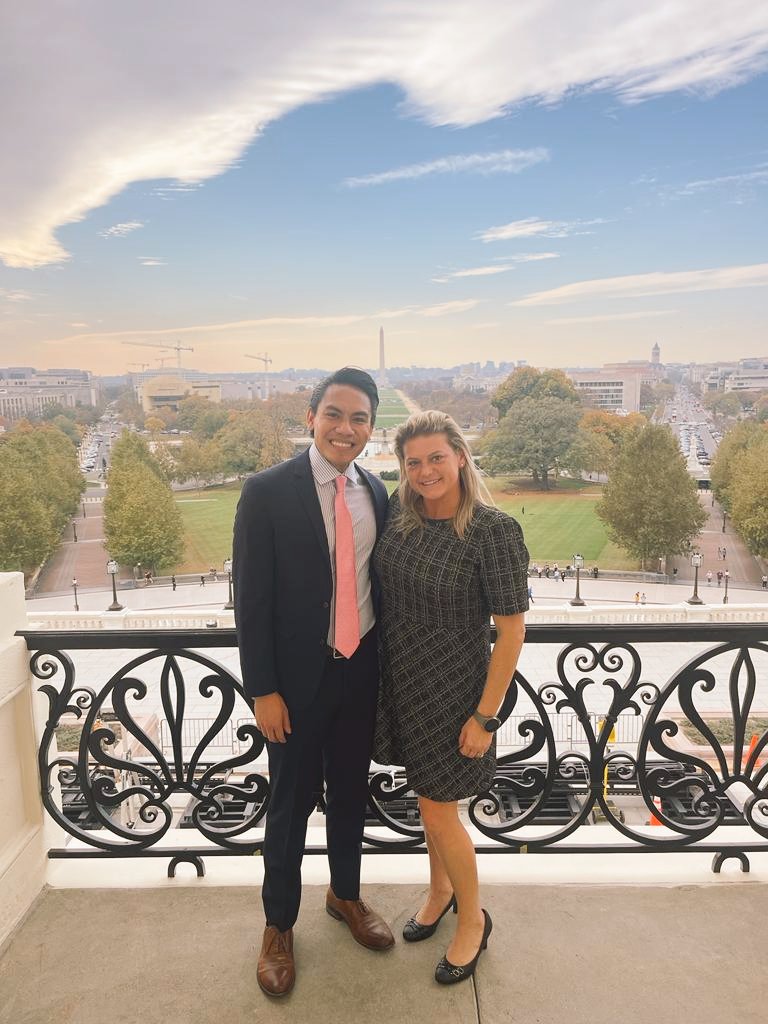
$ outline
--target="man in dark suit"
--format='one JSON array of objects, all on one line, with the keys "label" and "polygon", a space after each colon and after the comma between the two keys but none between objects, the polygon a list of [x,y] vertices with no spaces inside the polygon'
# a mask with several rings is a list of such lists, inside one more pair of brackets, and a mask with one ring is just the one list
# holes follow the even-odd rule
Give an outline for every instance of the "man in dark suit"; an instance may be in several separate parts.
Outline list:
[{"label": "man in dark suit", "polygon": [[381,481],[354,464],[371,436],[379,401],[375,381],[362,370],[346,367],[323,380],[312,392],[307,420],[314,442],[308,451],[245,481],[235,520],[233,565],[235,612],[244,688],[253,701],[257,724],[267,741],[270,777],[270,800],[265,825],[263,898],[266,926],[258,968],[258,983],[268,995],[284,995],[295,981],[292,929],[298,914],[301,892],[301,866],[308,820],[320,771],[325,780],[327,840],[331,880],[325,907],[333,917],[346,922],[356,940],[371,949],[389,949],[395,941],[385,921],[359,898],[361,847],[378,684],[374,588],[369,568],[371,552],[385,521],[387,494]]}]

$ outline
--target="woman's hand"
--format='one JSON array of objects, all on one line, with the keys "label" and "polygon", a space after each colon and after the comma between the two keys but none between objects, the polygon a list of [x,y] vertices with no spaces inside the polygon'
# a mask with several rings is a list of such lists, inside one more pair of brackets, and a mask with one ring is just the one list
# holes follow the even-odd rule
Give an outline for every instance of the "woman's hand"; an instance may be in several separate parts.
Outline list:
[{"label": "woman's hand", "polygon": [[459,750],[462,755],[469,758],[480,758],[486,753],[492,743],[492,734],[488,732],[478,723],[474,717],[470,717],[463,726],[459,737]]}]

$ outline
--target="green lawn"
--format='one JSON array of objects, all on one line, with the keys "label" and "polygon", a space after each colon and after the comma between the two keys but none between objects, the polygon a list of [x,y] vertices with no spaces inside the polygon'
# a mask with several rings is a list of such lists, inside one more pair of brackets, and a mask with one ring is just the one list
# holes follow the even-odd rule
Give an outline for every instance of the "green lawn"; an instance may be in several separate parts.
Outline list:
[{"label": "green lawn", "polygon": [[[609,541],[604,527],[595,514],[594,507],[599,498],[599,487],[561,479],[556,490],[546,493],[525,489],[526,482],[519,483],[490,480],[493,495],[499,506],[520,521],[532,561],[567,564],[575,552],[582,553],[589,568],[595,564],[606,569],[637,569],[637,563]],[[233,484],[197,492],[179,492],[177,498],[186,529],[184,563],[176,568],[177,573],[206,571],[212,566],[221,568],[223,560],[231,554],[232,528],[240,485]],[[390,493],[396,486],[395,481],[384,481]]]},{"label": "green lawn", "polygon": [[387,428],[397,426],[408,418],[408,410],[393,388],[379,388],[380,403],[377,410],[376,427]]}]

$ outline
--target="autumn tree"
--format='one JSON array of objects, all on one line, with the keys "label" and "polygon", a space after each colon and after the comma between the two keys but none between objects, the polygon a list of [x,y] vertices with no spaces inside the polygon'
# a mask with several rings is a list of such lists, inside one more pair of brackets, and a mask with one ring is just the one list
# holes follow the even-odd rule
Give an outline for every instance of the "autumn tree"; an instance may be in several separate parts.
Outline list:
[{"label": "autumn tree", "polygon": [[108,492],[103,504],[106,546],[110,556],[122,564],[131,565],[138,563],[158,571],[178,564],[183,552],[183,526],[181,514],[167,480],[146,461],[136,460],[111,468],[108,477]]},{"label": "autumn tree", "polygon": [[752,444],[738,453],[734,460],[730,497],[731,518],[734,527],[743,538],[752,553],[759,556],[768,557],[768,429],[763,428],[761,436]]},{"label": "autumn tree", "polygon": [[733,496],[732,487],[734,480],[735,460],[739,454],[756,444],[761,444],[767,427],[754,420],[743,420],[726,433],[718,447],[710,472],[712,489],[719,502],[730,511]]},{"label": "autumn tree", "polygon": [[515,401],[496,428],[483,441],[484,467],[494,474],[529,471],[542,490],[549,489],[550,476],[570,466],[569,456],[574,443],[582,411],[580,406],[572,401],[552,396],[538,398],[526,397]]},{"label": "autumn tree", "polygon": [[707,515],[699,500],[696,484],[688,473],[675,436],[667,426],[649,424],[640,430],[627,434],[611,467],[610,477],[595,511],[607,526],[610,539],[640,560],[643,567],[663,556],[686,554],[706,521]]},{"label": "autumn tree", "polygon": [[491,403],[497,408],[500,421],[518,401],[528,398],[542,398],[549,397],[556,398],[576,404],[580,404],[580,398],[572,382],[562,370],[550,370],[540,371],[533,367],[518,367],[496,390],[491,397]]}]

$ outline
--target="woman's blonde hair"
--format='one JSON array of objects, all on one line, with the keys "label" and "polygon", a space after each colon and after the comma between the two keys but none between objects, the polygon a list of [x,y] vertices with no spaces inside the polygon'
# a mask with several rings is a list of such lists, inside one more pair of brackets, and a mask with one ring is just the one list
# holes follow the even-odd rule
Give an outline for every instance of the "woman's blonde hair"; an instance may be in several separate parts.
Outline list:
[{"label": "woman's blonde hair", "polygon": [[443,434],[456,455],[463,456],[463,463],[459,471],[461,494],[459,505],[453,518],[453,526],[459,537],[463,537],[478,504],[491,506],[495,504],[475,464],[467,442],[453,418],[437,409],[412,414],[406,422],[400,425],[395,436],[394,448],[399,462],[400,480],[398,491],[400,510],[396,525],[406,535],[424,525],[423,499],[411,488],[406,475],[404,450],[407,443],[416,437]]}]

